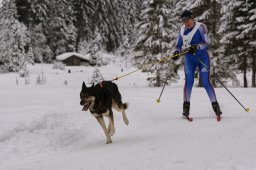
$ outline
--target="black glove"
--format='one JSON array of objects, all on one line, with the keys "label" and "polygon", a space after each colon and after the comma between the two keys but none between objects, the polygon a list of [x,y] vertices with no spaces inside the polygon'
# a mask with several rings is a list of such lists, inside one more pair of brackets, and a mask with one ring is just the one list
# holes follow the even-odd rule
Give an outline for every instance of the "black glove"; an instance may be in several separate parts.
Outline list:
[{"label": "black glove", "polygon": [[175,62],[177,60],[179,56],[179,52],[177,51],[175,51],[173,55],[174,56],[173,59]]},{"label": "black glove", "polygon": [[189,53],[195,54],[197,51],[198,49],[199,51],[199,46],[197,45],[191,45],[188,50]]}]

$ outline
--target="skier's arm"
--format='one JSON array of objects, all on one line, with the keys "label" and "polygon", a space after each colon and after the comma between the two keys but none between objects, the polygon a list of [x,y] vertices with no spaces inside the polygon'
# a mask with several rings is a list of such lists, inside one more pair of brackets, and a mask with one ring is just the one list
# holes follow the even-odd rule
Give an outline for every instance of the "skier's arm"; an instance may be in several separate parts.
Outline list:
[{"label": "skier's arm", "polygon": [[175,49],[176,47],[175,53],[176,51],[180,53],[181,51],[181,50],[183,43],[182,37],[180,33],[179,31],[178,36],[176,42]]},{"label": "skier's arm", "polygon": [[202,41],[199,45],[198,43],[199,47],[199,51],[204,50],[208,50],[208,46],[209,48],[208,44],[209,44],[207,33],[208,32],[206,27],[203,23],[199,28],[199,30]]}]

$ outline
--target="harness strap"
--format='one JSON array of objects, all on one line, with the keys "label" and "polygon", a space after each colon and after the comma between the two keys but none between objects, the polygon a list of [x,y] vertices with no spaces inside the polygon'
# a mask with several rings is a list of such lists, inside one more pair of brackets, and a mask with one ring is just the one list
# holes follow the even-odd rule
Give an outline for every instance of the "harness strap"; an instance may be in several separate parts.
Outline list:
[{"label": "harness strap", "polygon": [[103,81],[102,81],[100,82],[99,83],[100,87],[103,88]]}]

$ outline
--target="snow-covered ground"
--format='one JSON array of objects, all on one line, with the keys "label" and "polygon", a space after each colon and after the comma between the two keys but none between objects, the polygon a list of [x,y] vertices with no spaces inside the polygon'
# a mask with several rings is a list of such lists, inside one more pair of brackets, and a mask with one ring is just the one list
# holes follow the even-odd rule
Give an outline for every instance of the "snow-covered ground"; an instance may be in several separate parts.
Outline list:
[{"label": "snow-covered ground", "polygon": [[[130,123],[128,127],[124,124],[120,113],[115,112],[116,128],[116,133],[113,139],[113,144],[106,145],[103,132],[94,117],[88,112],[82,112],[79,97],[82,81],[88,82],[93,72],[93,67],[67,67],[65,71],[53,70],[51,65],[36,65],[30,67],[30,85],[25,85],[23,79],[18,78],[19,86],[16,85],[16,73],[0,74],[0,169],[7,170],[90,170],[173,170],[256,170],[256,113],[255,109],[256,89],[231,88],[231,91],[247,106],[251,107],[251,113],[246,113],[223,88],[215,89],[224,115],[221,122],[216,121],[204,88],[193,88],[191,107],[191,114],[194,119],[193,123],[181,119],[183,83],[183,77],[176,85],[166,88],[160,104],[155,103],[162,88],[146,88],[145,74],[137,73],[119,80],[117,83],[124,100],[130,103],[127,113]],[[117,62],[100,69],[105,79],[110,79],[134,69],[135,68],[126,68],[124,62]],[[46,85],[35,85],[36,77],[43,71],[47,81]],[[66,79],[69,85],[63,84]],[[71,74],[66,73],[71,68]],[[120,72],[123,67],[124,72]]]}]

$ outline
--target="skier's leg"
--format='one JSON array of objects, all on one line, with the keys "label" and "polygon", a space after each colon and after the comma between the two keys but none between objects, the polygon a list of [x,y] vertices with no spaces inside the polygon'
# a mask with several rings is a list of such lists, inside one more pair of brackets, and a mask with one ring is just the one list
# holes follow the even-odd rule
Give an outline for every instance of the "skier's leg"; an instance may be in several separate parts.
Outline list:
[{"label": "skier's leg", "polygon": [[217,116],[219,116],[223,113],[222,112],[217,101],[216,95],[214,89],[211,84],[210,81],[210,74],[209,69],[210,71],[210,66],[209,57],[207,56],[205,56],[202,61],[208,67],[206,68],[201,63],[199,66],[200,71],[200,75],[203,87],[206,89],[207,93],[209,98],[212,103],[212,106],[214,111]]},{"label": "skier's leg", "polygon": [[190,100],[192,89],[194,82],[194,77],[195,73],[196,65],[193,61],[193,60],[188,57],[185,57],[185,62],[184,67],[185,77],[184,94],[184,102],[190,102]]},{"label": "skier's leg", "polygon": [[189,57],[185,57],[185,63],[184,68],[185,74],[185,78],[184,95],[183,111],[183,115],[185,116],[189,116],[190,106],[190,100],[192,89],[194,82],[194,77],[196,65],[193,61],[194,60],[189,59]]},{"label": "skier's leg", "polygon": [[209,98],[211,102],[215,102],[217,101],[216,96],[214,89],[211,84],[210,81],[210,74],[209,69],[210,71],[210,65],[209,58],[208,56],[204,56],[203,58],[202,56],[202,61],[207,67],[206,69],[204,65],[200,63],[199,65],[200,75],[201,81],[203,86],[207,92]]}]

